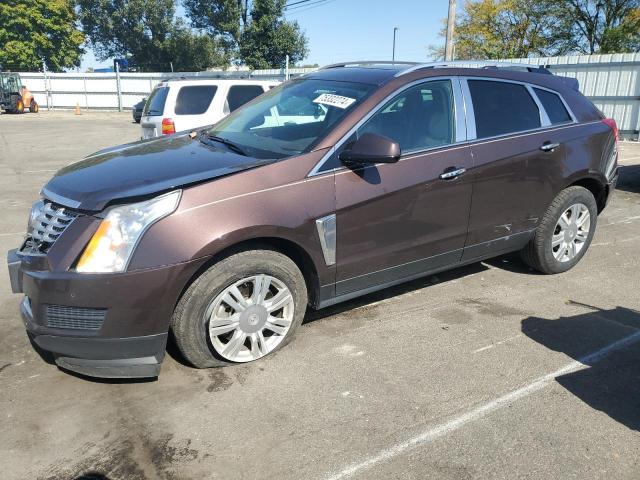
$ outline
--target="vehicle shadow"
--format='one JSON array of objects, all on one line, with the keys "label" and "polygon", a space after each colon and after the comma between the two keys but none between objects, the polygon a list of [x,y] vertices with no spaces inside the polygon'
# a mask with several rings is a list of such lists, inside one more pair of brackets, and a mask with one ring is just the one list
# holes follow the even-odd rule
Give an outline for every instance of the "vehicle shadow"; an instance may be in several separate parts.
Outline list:
[{"label": "vehicle shadow", "polygon": [[640,163],[635,165],[623,165],[619,166],[619,180],[615,189],[632,193],[640,193]]},{"label": "vehicle shadow", "polygon": [[522,331],[525,335],[551,350],[562,352],[588,366],[589,367],[556,378],[557,382],[592,408],[602,412],[631,430],[640,431],[640,340],[605,356],[589,355],[600,350],[613,343],[640,331],[640,312],[622,307],[608,310],[581,304],[592,312],[551,320],[534,317],[525,318],[522,322]]},{"label": "vehicle shadow", "polygon": [[311,322],[335,315],[360,307],[425,288],[431,286],[451,281],[473,274],[479,273],[488,270],[488,267],[482,263],[478,262],[462,267],[432,275],[391,287],[386,288],[336,305],[317,310],[308,309],[303,324],[307,324]]},{"label": "vehicle shadow", "polygon": [[[488,270],[486,266],[481,263],[475,263],[470,265],[452,270],[429,276],[388,288],[347,301],[334,306],[328,307],[321,310],[314,310],[309,308],[306,313],[303,324],[308,324],[312,322],[348,311],[372,303],[380,301],[427,287],[453,280],[472,274]],[[167,342],[166,351],[170,357],[182,366],[189,368],[193,368],[184,358],[176,345],[174,337],[170,334]]]},{"label": "vehicle shadow", "polygon": [[519,252],[514,252],[496,257],[484,261],[482,262],[493,267],[513,273],[531,275],[544,275],[544,274],[530,267],[522,260]]},{"label": "vehicle shadow", "polygon": [[110,478],[105,475],[98,472],[88,472],[74,478],[73,480],[111,480]]}]

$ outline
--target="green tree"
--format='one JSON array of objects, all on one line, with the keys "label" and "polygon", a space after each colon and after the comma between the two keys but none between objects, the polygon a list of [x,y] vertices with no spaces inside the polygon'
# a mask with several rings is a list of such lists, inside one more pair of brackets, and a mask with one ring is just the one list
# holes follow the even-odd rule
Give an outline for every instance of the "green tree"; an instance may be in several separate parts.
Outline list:
[{"label": "green tree", "polygon": [[308,52],[306,38],[301,32],[299,26],[296,22],[290,22],[283,20],[283,11],[285,4],[285,0],[254,0],[250,21],[243,31],[240,46],[240,57],[245,64],[254,69],[269,68],[284,65],[287,55],[289,55],[291,64],[295,64],[305,58]]},{"label": "green tree", "polygon": [[101,60],[117,57],[126,57],[138,68],[144,70],[168,70],[172,64],[175,71],[200,70],[225,64],[222,47],[217,40],[209,36],[195,33],[180,19],[175,18],[175,0],[77,0],[82,24],[97,57]]},{"label": "green tree", "polygon": [[[571,54],[614,53],[640,51],[640,0],[467,0],[456,24],[455,43],[456,59],[489,59]],[[444,48],[430,47],[433,57],[442,58]],[[444,29],[441,34],[444,40],[445,33]]]},{"label": "green tree", "polygon": [[83,51],[81,47],[85,36],[76,26],[76,17],[71,0],[3,0],[0,4],[0,66],[7,69],[18,70],[41,70],[43,61],[48,70],[59,71],[79,65]]},{"label": "green tree", "polygon": [[240,41],[242,30],[246,24],[247,20],[248,6],[248,0],[183,0],[183,4],[187,16],[190,20],[195,28],[199,29],[220,40],[224,47],[227,58],[230,59],[234,56]]},{"label": "green tree", "polygon": [[549,15],[556,20],[552,29],[554,37],[558,44],[557,53],[581,53],[586,54],[631,52],[640,50],[640,0],[566,0],[554,2],[547,0]]},{"label": "green tree", "polygon": [[173,31],[167,42],[167,53],[170,58],[175,71],[201,71],[215,66],[224,67],[229,64],[225,58],[223,45],[215,38],[207,34],[202,34],[194,32],[178,21]]},{"label": "green tree", "polygon": [[77,0],[79,8],[79,15],[83,28],[98,59],[105,60],[116,57],[130,57],[135,63],[151,69],[168,68],[169,59],[167,55],[166,43],[174,26],[175,5],[173,0]]},{"label": "green tree", "polygon": [[[554,19],[547,14],[547,8],[544,1],[530,0],[469,0],[465,3],[463,11],[456,22],[454,42],[456,59],[481,59],[520,58],[535,55],[545,55],[550,52],[555,41],[550,32]],[[430,48],[435,57],[443,58],[444,49]],[[445,29],[440,36],[445,37]]]},{"label": "green tree", "polygon": [[308,52],[307,41],[298,24],[284,19],[285,0],[207,0],[183,0],[185,10],[194,27],[203,30],[221,40],[228,58],[247,65],[252,68],[266,68],[284,65],[286,55],[290,55],[290,61],[294,64],[305,58]]}]

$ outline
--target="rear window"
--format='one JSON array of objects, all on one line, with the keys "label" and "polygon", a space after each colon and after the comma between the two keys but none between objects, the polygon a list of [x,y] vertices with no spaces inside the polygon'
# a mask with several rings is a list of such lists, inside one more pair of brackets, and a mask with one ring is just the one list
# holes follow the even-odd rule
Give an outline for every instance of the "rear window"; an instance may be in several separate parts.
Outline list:
[{"label": "rear window", "polygon": [[475,117],[477,138],[484,138],[519,132],[541,127],[539,108],[524,85],[486,80],[469,80],[468,84],[472,99]]},{"label": "rear window", "polygon": [[163,87],[158,87],[153,90],[150,96],[145,105],[143,115],[159,116],[163,115],[166,100],[169,88],[165,86]]},{"label": "rear window", "polygon": [[230,87],[227,98],[226,108],[228,108],[228,112],[232,112],[234,111],[246,103],[252,100],[264,92],[261,86],[257,85],[236,85]]},{"label": "rear window", "polygon": [[570,122],[572,119],[558,94],[549,91],[536,88],[533,88],[543,106],[552,124],[558,124]]},{"label": "rear window", "polygon": [[217,86],[213,85],[199,85],[197,86],[187,86],[181,87],[178,93],[176,101],[175,110],[175,115],[197,115],[205,113],[211,104],[217,90]]}]

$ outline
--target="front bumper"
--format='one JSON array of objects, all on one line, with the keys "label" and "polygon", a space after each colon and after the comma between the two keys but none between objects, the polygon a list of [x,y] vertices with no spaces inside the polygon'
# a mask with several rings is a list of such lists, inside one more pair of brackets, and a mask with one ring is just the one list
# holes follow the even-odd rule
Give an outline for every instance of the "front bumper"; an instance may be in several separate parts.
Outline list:
[{"label": "front bumper", "polygon": [[[14,250],[9,252],[7,260],[13,293],[24,293],[25,297],[21,305],[21,313],[28,334],[37,347],[53,354],[59,367],[89,376],[115,378],[156,377],[159,373],[160,365],[164,357],[169,325],[173,310],[183,288],[204,260],[117,274],[81,274],[69,271],[59,272],[38,269],[38,262],[19,257]],[[51,306],[67,311],[100,309],[105,315],[99,326],[90,325],[90,330],[71,316],[62,319],[71,324],[73,328],[61,328],[59,324],[52,326]]]}]

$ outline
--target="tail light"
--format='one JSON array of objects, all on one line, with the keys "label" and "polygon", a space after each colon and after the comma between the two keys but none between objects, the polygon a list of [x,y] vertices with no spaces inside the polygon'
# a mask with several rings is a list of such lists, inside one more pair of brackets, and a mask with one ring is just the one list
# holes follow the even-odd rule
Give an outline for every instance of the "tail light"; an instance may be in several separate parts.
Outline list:
[{"label": "tail light", "polygon": [[615,120],[611,118],[606,118],[601,121],[611,129],[615,139],[615,145],[611,152],[610,157],[607,163],[606,168],[605,174],[608,179],[612,180],[617,170],[618,150],[619,135],[619,131]]},{"label": "tail light", "polygon": [[616,144],[617,145],[619,138],[619,132],[616,121],[612,118],[606,118],[601,121],[604,123],[611,129],[613,133],[615,138]]},{"label": "tail light", "polygon": [[174,121],[170,118],[163,118],[162,123],[162,133],[163,135],[167,135],[172,134],[176,132],[175,127]]}]

